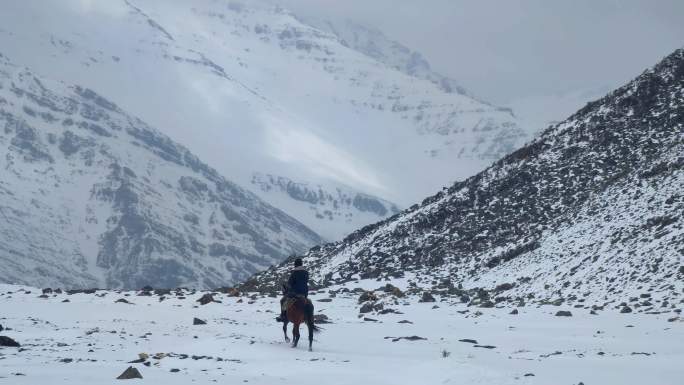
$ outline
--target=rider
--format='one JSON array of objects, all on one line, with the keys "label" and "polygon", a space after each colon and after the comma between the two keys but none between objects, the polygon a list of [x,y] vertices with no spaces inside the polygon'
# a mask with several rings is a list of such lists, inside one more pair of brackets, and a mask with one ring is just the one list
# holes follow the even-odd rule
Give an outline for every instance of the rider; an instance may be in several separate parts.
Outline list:
[{"label": "rider", "polygon": [[294,262],[294,268],[290,274],[287,285],[287,291],[280,302],[281,306],[281,311],[280,316],[275,319],[279,322],[283,322],[286,318],[286,312],[285,303],[288,298],[299,296],[308,297],[308,287],[309,273],[303,266],[303,262],[301,258],[297,258]]}]

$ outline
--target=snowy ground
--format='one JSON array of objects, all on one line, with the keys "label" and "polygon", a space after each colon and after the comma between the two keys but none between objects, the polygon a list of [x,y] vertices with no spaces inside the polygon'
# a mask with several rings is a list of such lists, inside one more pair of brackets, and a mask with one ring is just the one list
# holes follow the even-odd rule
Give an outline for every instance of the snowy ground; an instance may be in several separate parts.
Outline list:
[{"label": "snowy ground", "polygon": [[[187,294],[184,300],[171,293],[161,303],[158,296],[138,296],[135,292],[123,293],[99,291],[95,294],[56,294],[42,299],[40,289],[0,285],[0,324],[6,329],[0,333],[22,343],[22,348],[0,348],[0,384],[95,384],[120,383],[114,379],[130,365],[139,369],[145,379],[130,382],[168,385],[193,383],[308,384],[574,384],[680,384],[684,375],[684,325],[677,313],[650,315],[617,313],[609,310],[592,316],[588,310],[550,306],[521,308],[518,315],[508,314],[511,309],[481,309],[443,303],[420,303],[410,300],[392,307],[404,314],[368,315],[379,322],[358,319],[357,294],[339,295],[330,302],[316,302],[328,294],[313,295],[318,312],[326,313],[332,321],[316,339],[313,352],[306,351],[305,332],[298,349],[293,349],[283,341],[280,325],[274,322],[277,299],[215,296],[221,302],[200,306],[196,301],[203,293]],[[150,365],[126,363],[143,354],[167,353],[165,358],[149,360]],[[555,317],[557,310],[571,310],[573,317]],[[427,339],[413,341],[384,338],[418,336]],[[494,348],[478,347],[459,339],[476,339],[479,345],[490,345]],[[194,316],[207,321],[207,325],[192,326]],[[115,303],[121,297],[134,304]]]}]

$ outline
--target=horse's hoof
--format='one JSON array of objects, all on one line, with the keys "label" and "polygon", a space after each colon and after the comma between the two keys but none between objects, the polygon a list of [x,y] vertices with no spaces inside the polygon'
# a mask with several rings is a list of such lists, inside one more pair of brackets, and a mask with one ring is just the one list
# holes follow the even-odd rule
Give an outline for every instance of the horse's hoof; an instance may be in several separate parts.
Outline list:
[{"label": "horse's hoof", "polygon": [[290,343],[291,342],[290,338],[285,338],[286,343]]},{"label": "horse's hoof", "polygon": [[308,350],[310,352],[312,352],[313,351],[311,347],[309,347]]}]

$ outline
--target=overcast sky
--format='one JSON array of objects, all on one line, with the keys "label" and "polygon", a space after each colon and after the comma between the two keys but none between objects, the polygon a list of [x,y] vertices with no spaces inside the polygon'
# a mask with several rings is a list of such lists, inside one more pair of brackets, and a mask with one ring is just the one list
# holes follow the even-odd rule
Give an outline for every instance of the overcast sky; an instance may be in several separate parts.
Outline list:
[{"label": "overcast sky", "polygon": [[453,77],[472,92],[486,100],[502,105],[514,105],[521,99],[535,99],[545,96],[589,91],[621,85],[675,49],[684,46],[684,0],[571,0],[564,1],[534,0],[280,0],[298,13],[308,13],[316,17],[349,18],[377,27],[393,38],[422,53],[437,71]]}]

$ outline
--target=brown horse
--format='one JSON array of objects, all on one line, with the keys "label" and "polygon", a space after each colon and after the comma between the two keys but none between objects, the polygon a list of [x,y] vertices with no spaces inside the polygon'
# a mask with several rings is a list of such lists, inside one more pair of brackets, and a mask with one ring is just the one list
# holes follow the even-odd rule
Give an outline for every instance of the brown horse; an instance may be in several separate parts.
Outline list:
[{"label": "brown horse", "polygon": [[309,334],[309,346],[308,350],[312,351],[313,334],[323,330],[315,325],[313,316],[314,312],[314,307],[310,300],[298,295],[287,307],[285,320],[283,322],[283,330],[286,343],[291,341],[287,334],[287,328],[288,322],[293,323],[293,336],[292,347],[296,348],[300,338],[300,333],[299,328],[301,323],[306,323]]}]

